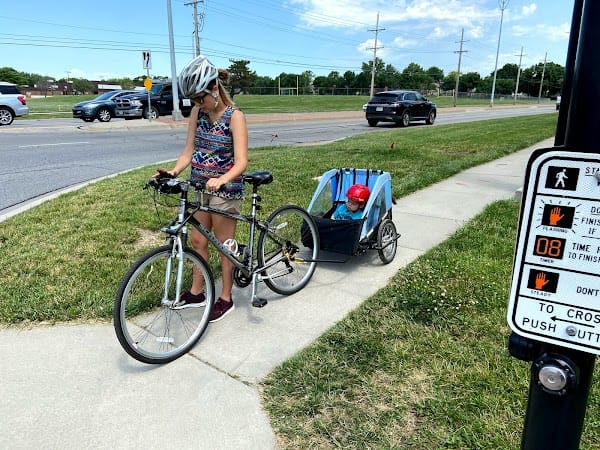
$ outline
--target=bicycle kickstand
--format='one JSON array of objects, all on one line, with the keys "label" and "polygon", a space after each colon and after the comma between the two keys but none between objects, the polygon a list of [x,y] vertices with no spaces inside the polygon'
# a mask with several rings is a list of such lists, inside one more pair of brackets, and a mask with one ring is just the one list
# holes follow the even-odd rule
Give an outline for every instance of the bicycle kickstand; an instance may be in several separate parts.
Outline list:
[{"label": "bicycle kickstand", "polygon": [[259,274],[254,272],[252,280],[252,306],[257,308],[261,308],[267,305],[267,303],[268,303],[266,298],[258,297],[256,294],[258,278]]}]

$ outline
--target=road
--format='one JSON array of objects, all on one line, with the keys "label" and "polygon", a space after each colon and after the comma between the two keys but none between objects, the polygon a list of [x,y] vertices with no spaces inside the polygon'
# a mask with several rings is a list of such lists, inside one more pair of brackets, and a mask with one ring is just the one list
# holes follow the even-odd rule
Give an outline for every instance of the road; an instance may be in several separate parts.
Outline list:
[{"label": "road", "polygon": [[[161,122],[149,124],[145,121],[127,121],[115,119],[109,123],[99,123],[89,124],[71,119],[50,119],[46,120],[17,120],[10,127],[0,127],[0,221],[27,207],[36,204],[57,193],[93,180],[137,167],[155,164],[175,159],[185,142],[186,129],[184,125]],[[250,147],[297,145],[331,141],[362,133],[387,131],[396,128],[390,124],[382,124],[374,128],[369,127],[360,112],[347,117],[320,118],[316,120],[306,120],[306,115],[281,115],[272,117],[248,116]],[[537,107],[517,108],[461,108],[453,110],[440,110],[435,125],[513,116],[555,112],[554,105]]]}]

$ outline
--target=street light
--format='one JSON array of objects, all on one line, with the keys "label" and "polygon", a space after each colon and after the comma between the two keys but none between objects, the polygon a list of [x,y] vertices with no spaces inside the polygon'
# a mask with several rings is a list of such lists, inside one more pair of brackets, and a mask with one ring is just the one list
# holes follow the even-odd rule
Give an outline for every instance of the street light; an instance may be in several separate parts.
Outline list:
[{"label": "street light", "polygon": [[499,0],[499,6],[501,10],[501,17],[499,34],[497,48],[493,81],[492,90],[491,96],[490,107],[493,107],[496,81],[497,73],[498,59],[500,46],[503,17],[504,11],[508,4],[510,0]]}]

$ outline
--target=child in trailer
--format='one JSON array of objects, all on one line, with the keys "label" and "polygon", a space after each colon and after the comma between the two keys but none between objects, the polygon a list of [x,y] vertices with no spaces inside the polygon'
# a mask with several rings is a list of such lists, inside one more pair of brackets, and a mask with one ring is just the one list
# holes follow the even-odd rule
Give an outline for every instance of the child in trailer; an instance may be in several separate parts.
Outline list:
[{"label": "child in trailer", "polygon": [[346,194],[347,201],[337,207],[332,216],[332,220],[350,220],[348,219],[356,220],[362,218],[364,208],[370,196],[370,190],[366,185],[358,184],[353,184],[348,190]]}]

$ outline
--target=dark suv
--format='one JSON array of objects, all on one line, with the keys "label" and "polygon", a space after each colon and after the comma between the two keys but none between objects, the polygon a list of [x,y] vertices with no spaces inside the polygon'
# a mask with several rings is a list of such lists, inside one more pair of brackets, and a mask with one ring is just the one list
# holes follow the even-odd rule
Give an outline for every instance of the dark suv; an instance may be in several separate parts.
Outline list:
[{"label": "dark suv", "polygon": [[416,91],[394,90],[392,91],[386,91],[375,94],[368,102],[365,113],[369,126],[375,126],[380,122],[393,122],[402,126],[406,127],[413,121],[423,120],[430,125],[434,123],[437,113],[437,109],[435,103],[430,102],[420,93]]},{"label": "dark suv", "polygon": [[[171,81],[155,81],[149,93],[144,90],[120,97],[114,99],[116,106],[115,113],[116,117],[122,117],[126,119],[144,118],[147,119],[157,119],[162,115],[172,114],[173,108],[173,94]],[[180,91],[179,96],[179,108],[183,116],[189,116],[193,105],[189,99],[185,99]],[[147,101],[150,96],[150,103]]]}]

